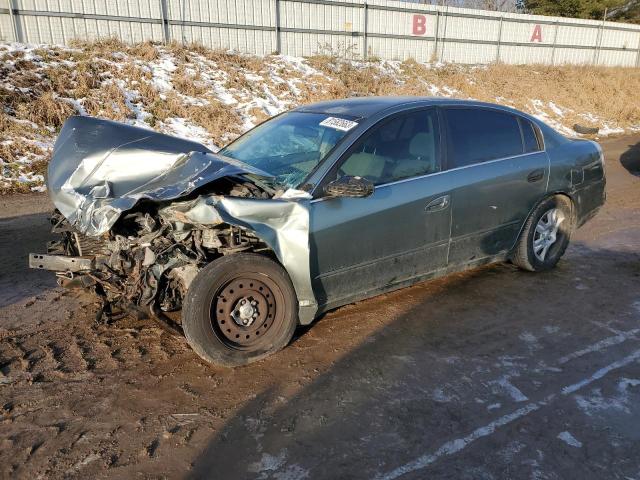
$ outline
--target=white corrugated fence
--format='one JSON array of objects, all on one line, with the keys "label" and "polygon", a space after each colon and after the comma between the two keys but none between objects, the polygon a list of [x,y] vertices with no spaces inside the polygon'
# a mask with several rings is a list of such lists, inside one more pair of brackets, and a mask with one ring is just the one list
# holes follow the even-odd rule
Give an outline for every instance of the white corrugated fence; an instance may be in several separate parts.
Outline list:
[{"label": "white corrugated fence", "polygon": [[389,0],[0,0],[0,41],[65,44],[74,39],[91,39],[114,37],[130,43],[144,41],[198,43],[211,47],[261,55],[276,53],[306,57],[318,53],[332,53],[353,58],[374,57],[399,60],[411,58],[420,61],[438,60],[446,62],[477,64],[500,62],[515,64],[588,64],[640,67],[640,25],[486,11],[415,4]]}]

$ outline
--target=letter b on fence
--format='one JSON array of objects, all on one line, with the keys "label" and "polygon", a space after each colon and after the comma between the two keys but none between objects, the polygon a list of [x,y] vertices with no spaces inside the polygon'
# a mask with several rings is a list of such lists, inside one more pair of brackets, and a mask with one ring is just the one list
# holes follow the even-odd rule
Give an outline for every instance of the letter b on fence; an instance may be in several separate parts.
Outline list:
[{"label": "letter b on fence", "polygon": [[427,20],[425,15],[417,14],[413,16],[413,26],[412,33],[415,35],[424,35],[426,32],[426,20]]}]

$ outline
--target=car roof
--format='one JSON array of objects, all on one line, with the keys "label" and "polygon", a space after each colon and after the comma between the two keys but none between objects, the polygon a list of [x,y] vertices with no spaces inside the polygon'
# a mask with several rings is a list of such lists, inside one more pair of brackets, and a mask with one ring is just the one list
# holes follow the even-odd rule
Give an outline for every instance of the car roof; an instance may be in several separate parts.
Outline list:
[{"label": "car roof", "polygon": [[365,97],[357,97],[327,101],[301,106],[293,111],[304,112],[319,113],[350,116],[360,118],[368,118],[382,111],[393,108],[405,106],[408,107],[422,105],[456,105],[481,106],[499,108],[509,111],[515,110],[500,105],[470,100],[464,100],[452,98],[408,96],[367,96]]}]

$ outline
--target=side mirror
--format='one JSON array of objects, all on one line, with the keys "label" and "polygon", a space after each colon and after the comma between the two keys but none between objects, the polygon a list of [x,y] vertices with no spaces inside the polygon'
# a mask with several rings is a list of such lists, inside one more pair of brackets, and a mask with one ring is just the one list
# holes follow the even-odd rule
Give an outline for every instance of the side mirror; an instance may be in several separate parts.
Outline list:
[{"label": "side mirror", "polygon": [[343,176],[325,185],[324,192],[328,195],[334,197],[350,197],[361,198],[370,196],[374,190],[374,184],[365,178],[352,176]]}]

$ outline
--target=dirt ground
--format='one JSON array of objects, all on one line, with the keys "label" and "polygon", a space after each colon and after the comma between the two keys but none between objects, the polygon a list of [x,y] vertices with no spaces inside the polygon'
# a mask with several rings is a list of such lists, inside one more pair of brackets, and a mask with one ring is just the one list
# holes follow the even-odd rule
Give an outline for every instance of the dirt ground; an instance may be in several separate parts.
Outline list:
[{"label": "dirt ground", "polygon": [[95,307],[90,295],[60,290],[50,273],[26,269],[26,253],[43,251],[48,234],[46,212],[50,207],[46,195],[0,197],[0,478],[236,478],[277,479],[442,478],[639,479],[640,471],[640,136],[603,141],[607,159],[608,203],[593,221],[577,232],[564,260],[552,273],[530,274],[501,263],[416,286],[333,311],[299,334],[290,347],[264,361],[234,370],[205,365],[180,338],[170,336],[149,322],[124,319],[111,326],[94,324]]}]

